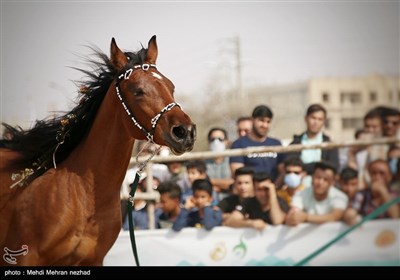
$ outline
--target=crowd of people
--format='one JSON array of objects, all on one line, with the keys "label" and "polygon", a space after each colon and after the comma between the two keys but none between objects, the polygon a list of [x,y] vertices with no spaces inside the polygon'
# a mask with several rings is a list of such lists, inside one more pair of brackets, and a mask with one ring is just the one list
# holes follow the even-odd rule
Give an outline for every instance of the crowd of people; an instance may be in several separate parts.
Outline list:
[{"label": "crowd of people", "polygon": [[[185,162],[169,162],[165,164],[156,164],[152,165],[153,181],[152,189],[159,191],[160,198],[156,205],[154,224],[150,228],[146,200],[135,199],[133,210],[134,225],[136,229],[161,228],[172,228],[175,232],[187,227],[196,227],[210,230],[216,226],[249,227],[261,230],[270,225],[285,224],[289,226],[295,226],[301,223],[311,223],[318,224],[337,221],[342,221],[349,225],[353,225],[382,205],[400,195],[400,146],[398,141],[393,144],[385,144],[336,149],[304,149],[300,152],[280,153],[273,152],[253,153],[244,156],[220,157],[204,160],[196,160]],[[237,139],[231,142],[225,129],[221,127],[212,127],[207,135],[210,150],[216,152],[232,149],[263,146],[281,146],[282,142],[278,139],[268,136],[273,117],[272,109],[265,105],[256,106],[251,115],[237,119]],[[363,127],[358,129],[354,139],[363,140],[371,140],[383,137],[394,137],[400,140],[400,110],[390,107],[380,106],[370,110],[365,114]],[[313,145],[331,141],[330,137],[324,133],[324,125],[327,119],[327,110],[321,104],[312,104],[306,109],[305,118],[306,130],[294,136],[291,144]],[[391,218],[395,219],[400,217],[400,204],[394,204],[376,218]],[[128,230],[128,220],[124,204],[122,210],[123,229]],[[146,182],[144,178],[140,180],[137,192],[146,192]],[[154,152],[157,147],[147,144],[144,152]],[[126,181],[133,176],[128,176],[132,170],[127,173]]]}]

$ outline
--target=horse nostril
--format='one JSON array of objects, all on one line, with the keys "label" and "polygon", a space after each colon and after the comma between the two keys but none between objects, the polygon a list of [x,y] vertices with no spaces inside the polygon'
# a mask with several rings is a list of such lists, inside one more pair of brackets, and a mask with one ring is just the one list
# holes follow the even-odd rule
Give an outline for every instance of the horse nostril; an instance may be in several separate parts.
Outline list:
[{"label": "horse nostril", "polygon": [[174,135],[179,139],[183,139],[185,138],[187,134],[187,130],[184,126],[180,125],[181,126],[177,126],[173,128],[173,131],[172,129]]}]

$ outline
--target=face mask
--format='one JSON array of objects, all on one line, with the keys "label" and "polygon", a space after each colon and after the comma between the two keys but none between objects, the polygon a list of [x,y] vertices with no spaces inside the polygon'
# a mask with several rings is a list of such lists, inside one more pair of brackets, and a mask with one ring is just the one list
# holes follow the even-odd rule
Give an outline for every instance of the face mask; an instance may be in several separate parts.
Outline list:
[{"label": "face mask", "polygon": [[300,175],[293,173],[288,173],[290,174],[286,174],[284,178],[284,183],[290,188],[294,188],[298,187],[301,183],[301,175]]},{"label": "face mask", "polygon": [[396,175],[397,171],[397,164],[398,158],[394,158],[389,160],[389,164],[390,170],[393,175]]},{"label": "face mask", "polygon": [[214,152],[220,152],[225,150],[225,144],[224,142],[217,139],[214,139],[209,145],[210,150]]}]

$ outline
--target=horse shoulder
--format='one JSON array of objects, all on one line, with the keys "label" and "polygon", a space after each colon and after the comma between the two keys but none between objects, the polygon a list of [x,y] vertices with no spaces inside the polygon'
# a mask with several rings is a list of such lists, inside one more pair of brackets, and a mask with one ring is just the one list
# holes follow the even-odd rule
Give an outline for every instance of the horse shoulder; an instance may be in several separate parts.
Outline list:
[{"label": "horse shoulder", "polygon": [[[91,242],[87,236],[95,236],[95,227],[87,225],[95,212],[94,197],[87,190],[83,179],[73,173],[68,172],[68,170],[62,168],[58,170],[51,169],[41,176],[32,181],[30,185],[22,187],[17,187],[18,193],[9,209],[9,213],[3,213],[10,217],[14,217],[11,222],[8,243],[32,245],[35,244],[35,248],[31,246],[31,255],[40,255],[40,259],[47,259],[48,263],[63,264],[72,264],[77,263],[86,257],[91,248],[94,250],[95,242]],[[76,253],[81,244],[85,244],[85,252],[81,251]],[[46,235],[41,234],[46,231]]]}]

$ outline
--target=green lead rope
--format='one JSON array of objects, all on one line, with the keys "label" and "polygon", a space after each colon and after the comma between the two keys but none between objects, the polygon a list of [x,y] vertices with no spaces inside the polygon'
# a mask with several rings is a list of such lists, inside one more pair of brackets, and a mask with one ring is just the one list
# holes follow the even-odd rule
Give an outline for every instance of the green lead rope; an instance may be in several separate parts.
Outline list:
[{"label": "green lead rope", "polygon": [[394,204],[400,203],[400,196],[384,204],[368,215],[361,220],[361,221],[347,229],[325,245],[315,251],[302,260],[295,264],[294,266],[302,266],[306,264],[312,259],[324,251],[329,247],[335,243],[355,229],[365,222],[369,220],[371,220],[383,213],[390,207]]},{"label": "green lead rope", "polygon": [[129,227],[130,237],[132,249],[135,260],[137,266],[140,266],[137,250],[135,239],[134,231],[133,218],[132,212],[133,210],[133,198],[137,188],[140,176],[137,172],[135,178],[135,179],[131,186],[130,197],[128,204],[129,225]]}]

